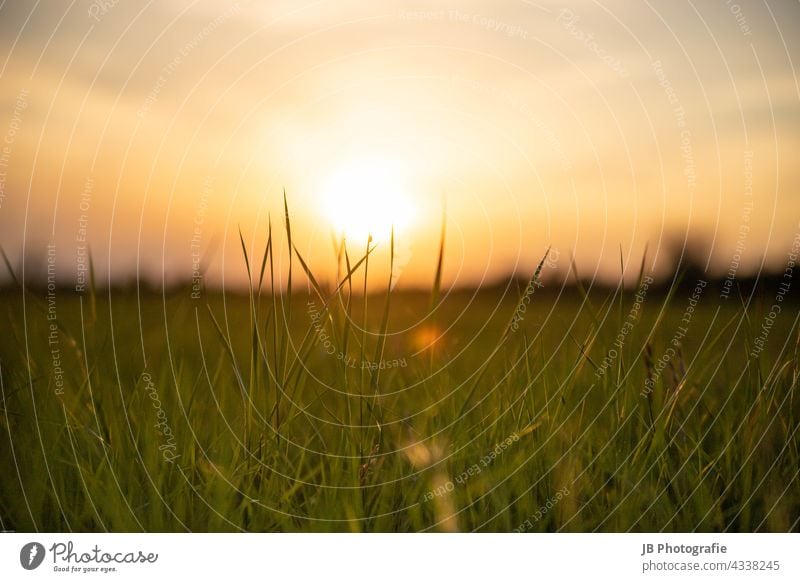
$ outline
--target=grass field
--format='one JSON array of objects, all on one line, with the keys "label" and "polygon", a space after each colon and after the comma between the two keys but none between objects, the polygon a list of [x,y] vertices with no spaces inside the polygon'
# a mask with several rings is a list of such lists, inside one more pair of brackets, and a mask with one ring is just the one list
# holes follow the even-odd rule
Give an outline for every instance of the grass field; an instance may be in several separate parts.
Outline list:
[{"label": "grass field", "polygon": [[[338,290],[312,282],[303,293],[271,293],[269,248],[262,261],[247,257],[253,288],[245,294],[206,293],[194,300],[188,288],[162,293],[113,290],[81,295],[59,288],[50,303],[46,292],[9,288],[0,295],[2,414],[0,517],[3,529],[64,531],[798,531],[800,516],[798,305],[785,296],[778,316],[770,316],[777,288],[722,300],[717,284],[691,281],[670,290],[647,282],[622,290],[587,290],[531,285],[478,291],[430,292],[361,293],[367,262],[347,257]],[[305,279],[305,265],[295,256],[294,281]]]}]

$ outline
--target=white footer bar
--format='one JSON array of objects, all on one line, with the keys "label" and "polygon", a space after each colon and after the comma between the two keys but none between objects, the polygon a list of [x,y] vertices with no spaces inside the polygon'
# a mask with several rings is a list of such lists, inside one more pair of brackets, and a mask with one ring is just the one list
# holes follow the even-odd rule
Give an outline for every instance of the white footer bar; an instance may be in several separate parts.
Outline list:
[{"label": "white footer bar", "polygon": [[197,576],[196,580],[221,580],[233,576],[257,576],[263,580],[375,581],[566,580],[653,580],[768,580],[800,580],[800,536],[793,534],[367,534],[29,534],[7,533],[0,535],[0,580],[165,580],[171,577]]}]

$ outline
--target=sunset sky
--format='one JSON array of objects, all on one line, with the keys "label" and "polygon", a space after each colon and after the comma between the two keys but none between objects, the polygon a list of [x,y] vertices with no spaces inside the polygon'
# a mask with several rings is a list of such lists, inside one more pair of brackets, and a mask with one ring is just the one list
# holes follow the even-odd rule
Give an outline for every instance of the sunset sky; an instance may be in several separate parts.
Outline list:
[{"label": "sunset sky", "polygon": [[331,232],[343,230],[353,257],[363,250],[368,229],[385,250],[387,233],[395,224],[401,285],[426,285],[433,276],[443,199],[447,208],[446,282],[466,285],[493,280],[515,270],[529,274],[549,244],[560,251],[559,266],[566,269],[572,253],[581,272],[611,281],[620,275],[620,246],[631,277],[647,244],[656,269],[665,269],[675,241],[706,245],[714,273],[726,273],[735,254],[742,254],[742,272],[755,272],[763,260],[779,268],[800,226],[800,88],[793,68],[800,60],[800,11],[796,2],[509,1],[407,2],[380,1],[158,2],[7,1],[0,5],[0,244],[14,265],[42,269],[47,243],[55,244],[59,278],[74,281],[83,247],[90,248],[100,281],[177,280],[191,277],[194,256],[201,255],[209,283],[241,283],[244,272],[238,230],[257,254],[263,247],[270,212],[274,230],[282,236],[283,190],[287,193],[296,244],[323,278],[336,273]]}]

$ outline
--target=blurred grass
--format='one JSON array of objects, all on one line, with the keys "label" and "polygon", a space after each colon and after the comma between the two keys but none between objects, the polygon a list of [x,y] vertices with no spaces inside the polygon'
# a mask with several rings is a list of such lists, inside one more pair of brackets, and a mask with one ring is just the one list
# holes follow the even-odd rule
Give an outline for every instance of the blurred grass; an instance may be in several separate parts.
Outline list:
[{"label": "blurred grass", "polygon": [[[0,376],[2,380],[0,516],[2,528],[21,531],[512,531],[527,521],[529,531],[797,531],[800,516],[797,306],[788,303],[770,331],[766,348],[755,360],[748,356],[771,301],[758,298],[746,306],[718,300],[709,286],[675,357],[656,375],[653,364],[668,348],[686,308],[686,293],[650,294],[621,348],[614,343],[633,304],[633,292],[536,290],[515,332],[508,327],[523,292],[463,291],[432,294],[396,291],[364,297],[356,293],[369,263],[365,253],[342,249],[341,284],[331,291],[312,279],[308,294],[279,295],[269,283],[273,265],[271,238],[261,258],[246,260],[253,285],[245,295],[211,293],[196,301],[184,290],[166,294],[117,290],[90,298],[57,291],[58,349],[65,375],[63,395],[56,394],[44,298],[15,289],[0,293]],[[541,509],[560,489],[570,492],[542,515]],[[643,392],[648,374],[656,380],[652,395]],[[613,347],[618,354],[605,369],[600,366]],[[387,363],[377,371],[361,361]]]}]

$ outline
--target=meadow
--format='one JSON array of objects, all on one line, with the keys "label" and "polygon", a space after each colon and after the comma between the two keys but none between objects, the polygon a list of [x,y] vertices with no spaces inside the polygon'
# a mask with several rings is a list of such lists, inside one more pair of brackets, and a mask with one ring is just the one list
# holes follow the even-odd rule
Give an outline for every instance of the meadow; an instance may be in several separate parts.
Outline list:
[{"label": "meadow", "polygon": [[297,252],[293,256],[294,290],[281,292],[272,285],[273,246],[262,254],[244,253],[252,288],[242,293],[207,291],[193,299],[191,288],[52,290],[11,286],[0,293],[0,378],[2,382],[0,512],[2,529],[21,531],[245,531],[268,532],[353,531],[611,532],[632,531],[798,531],[800,527],[800,426],[798,304],[788,295],[780,298],[781,313],[770,316],[778,289],[767,285],[723,298],[719,284],[682,273],[681,284],[656,283],[642,271],[636,284],[623,287],[561,286],[542,278],[543,263],[531,266],[530,280],[512,280],[485,289],[442,289],[439,269],[428,291],[363,291],[370,256],[341,255],[339,284],[320,284]]}]

